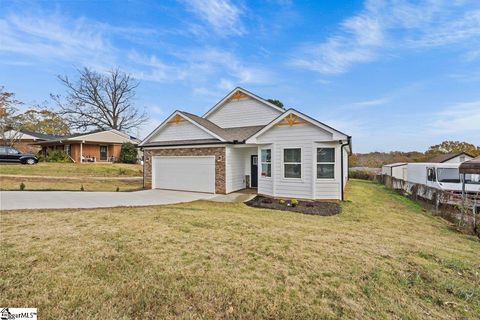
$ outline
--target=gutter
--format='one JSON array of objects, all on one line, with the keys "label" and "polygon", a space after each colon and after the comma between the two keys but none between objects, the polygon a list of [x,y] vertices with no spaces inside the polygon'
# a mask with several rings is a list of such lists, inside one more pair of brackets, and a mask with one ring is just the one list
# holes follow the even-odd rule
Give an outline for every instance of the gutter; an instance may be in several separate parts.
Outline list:
[{"label": "gutter", "polygon": [[[351,146],[351,136],[347,136],[347,143],[341,145],[341,201],[344,201],[344,160],[343,151],[345,146]],[[347,180],[349,179],[348,174],[348,170],[347,173]],[[351,155],[351,151],[350,149],[350,153]]]},{"label": "gutter", "polygon": [[206,142],[194,144],[165,144],[145,145],[137,146],[138,149],[139,147],[142,151],[144,149],[142,148],[159,147],[176,147],[180,146],[189,147],[199,145],[209,145],[228,144],[238,144],[243,143],[245,142],[236,141],[238,142],[232,141],[220,141],[216,142]]}]

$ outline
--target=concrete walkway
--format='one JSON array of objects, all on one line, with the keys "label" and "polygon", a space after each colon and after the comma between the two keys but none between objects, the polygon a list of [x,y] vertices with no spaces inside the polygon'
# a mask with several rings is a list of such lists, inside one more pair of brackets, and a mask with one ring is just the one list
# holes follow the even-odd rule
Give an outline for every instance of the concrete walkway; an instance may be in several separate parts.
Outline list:
[{"label": "concrete walkway", "polygon": [[207,200],[215,197],[217,195],[211,194],[190,192],[163,190],[143,190],[134,192],[91,192],[69,191],[0,191],[0,209],[5,210],[28,209],[48,209],[71,208],[91,208],[106,207],[129,206],[141,206],[170,204],[200,200]]}]

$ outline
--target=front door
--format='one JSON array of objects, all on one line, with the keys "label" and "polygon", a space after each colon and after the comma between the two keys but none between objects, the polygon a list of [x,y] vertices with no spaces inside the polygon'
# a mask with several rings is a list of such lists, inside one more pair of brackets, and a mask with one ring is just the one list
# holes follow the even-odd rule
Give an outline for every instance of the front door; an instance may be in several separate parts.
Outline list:
[{"label": "front door", "polygon": [[100,148],[100,160],[102,161],[106,161],[107,159],[107,146],[103,145],[101,145]]},{"label": "front door", "polygon": [[258,156],[256,155],[252,155],[251,158],[251,187],[253,188],[257,188],[258,184]]}]

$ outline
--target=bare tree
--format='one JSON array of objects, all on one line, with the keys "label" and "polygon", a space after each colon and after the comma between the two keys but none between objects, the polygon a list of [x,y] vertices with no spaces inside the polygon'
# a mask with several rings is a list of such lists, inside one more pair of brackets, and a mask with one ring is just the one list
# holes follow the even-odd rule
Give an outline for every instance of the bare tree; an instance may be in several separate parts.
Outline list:
[{"label": "bare tree", "polygon": [[59,112],[69,124],[71,128],[83,131],[94,128],[99,129],[104,129],[109,128],[127,131],[141,126],[148,118],[146,113],[140,110],[133,105],[133,99],[135,95],[135,90],[139,84],[134,78],[118,69],[114,69],[104,74],[99,73],[88,68],[78,70],[80,78],[76,81],[72,81],[66,76],[57,76],[62,84],[66,87],[67,91],[66,96],[62,97],[58,95],[51,95],[52,99],[56,102],[59,107]]},{"label": "bare tree", "polygon": [[0,86],[0,136],[2,145],[12,146],[21,138],[22,134],[20,131],[22,126],[21,122],[18,118],[17,114],[18,112],[18,107],[23,103],[15,99],[15,93],[5,91],[3,86]]}]

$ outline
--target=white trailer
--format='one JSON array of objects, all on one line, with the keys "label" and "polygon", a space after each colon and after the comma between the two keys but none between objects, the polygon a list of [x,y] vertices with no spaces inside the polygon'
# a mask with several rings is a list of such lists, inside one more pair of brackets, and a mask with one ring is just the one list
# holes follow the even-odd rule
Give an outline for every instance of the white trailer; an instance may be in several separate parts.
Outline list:
[{"label": "white trailer", "polygon": [[407,163],[392,163],[394,164],[390,164],[384,165],[382,167],[382,175],[387,175],[393,177],[397,179],[406,180],[407,176]]},{"label": "white trailer", "polygon": [[[460,163],[408,163],[407,168],[407,182],[413,184],[422,184],[437,189],[448,191],[462,192],[462,178],[459,172],[459,167]],[[465,177],[465,190],[469,193],[476,193],[480,192],[480,175],[476,174],[467,174]]]}]

